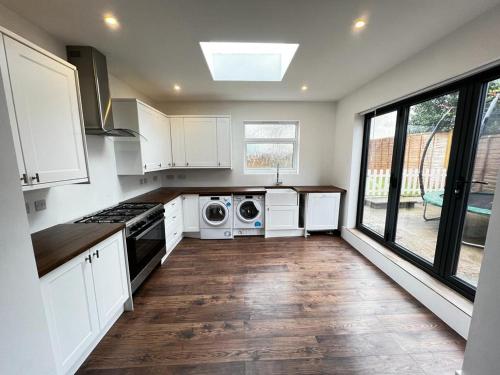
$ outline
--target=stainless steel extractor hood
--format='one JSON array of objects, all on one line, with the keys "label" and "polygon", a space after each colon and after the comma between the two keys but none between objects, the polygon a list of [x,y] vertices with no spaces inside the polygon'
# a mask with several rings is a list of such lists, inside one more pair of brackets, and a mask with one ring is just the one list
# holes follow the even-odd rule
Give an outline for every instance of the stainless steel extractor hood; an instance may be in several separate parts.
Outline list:
[{"label": "stainless steel extractor hood", "polygon": [[124,129],[114,128],[113,119],[111,98],[109,88],[109,81],[107,68],[106,57],[95,48],[88,46],[67,46],[67,53],[68,61],[77,67],[79,78],[79,83],[81,94],[81,98],[86,134],[94,135],[135,137],[135,132],[129,129]]}]

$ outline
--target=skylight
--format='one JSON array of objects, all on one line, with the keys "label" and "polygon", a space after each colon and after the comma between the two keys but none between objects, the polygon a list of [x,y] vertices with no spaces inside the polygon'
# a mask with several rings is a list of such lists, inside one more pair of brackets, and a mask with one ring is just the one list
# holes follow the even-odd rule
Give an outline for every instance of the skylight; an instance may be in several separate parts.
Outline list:
[{"label": "skylight", "polygon": [[282,81],[282,80],[295,53],[298,48],[299,44],[272,43],[247,43],[225,42],[200,42],[201,48],[214,81]]}]

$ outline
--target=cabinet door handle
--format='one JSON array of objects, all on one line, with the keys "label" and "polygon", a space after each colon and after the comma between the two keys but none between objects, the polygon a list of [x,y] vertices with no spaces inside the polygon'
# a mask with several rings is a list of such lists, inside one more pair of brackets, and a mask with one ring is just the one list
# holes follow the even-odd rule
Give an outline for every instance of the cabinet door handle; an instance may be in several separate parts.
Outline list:
[{"label": "cabinet door handle", "polygon": [[33,175],[31,178],[32,182],[34,180],[39,183],[40,181],[39,175],[37,172],[34,177]]},{"label": "cabinet door handle", "polygon": [[158,166],[161,167],[161,163],[159,163]]},{"label": "cabinet door handle", "polygon": [[91,264],[92,263],[92,259],[90,255],[87,257],[85,257],[85,261]]},{"label": "cabinet door handle", "polygon": [[22,173],[24,174],[20,177],[20,180],[24,182],[26,185],[28,182],[28,178],[26,173]]},{"label": "cabinet door handle", "polygon": [[93,254],[93,256],[99,259],[99,250],[96,250]]},{"label": "cabinet door handle", "polygon": [[189,166],[189,164],[190,163],[186,162],[186,166]]},{"label": "cabinet door handle", "polygon": [[177,164],[174,162],[171,164],[174,166]]},{"label": "cabinet door handle", "polygon": [[169,168],[171,165],[171,163],[168,163]]},{"label": "cabinet door handle", "polygon": [[222,163],[218,162],[218,166],[222,165],[220,164]]},{"label": "cabinet door handle", "polygon": [[174,216],[171,218],[175,220],[176,218],[176,216]]},{"label": "cabinet door handle", "polygon": [[144,169],[147,169],[147,165],[145,163],[144,165]]}]

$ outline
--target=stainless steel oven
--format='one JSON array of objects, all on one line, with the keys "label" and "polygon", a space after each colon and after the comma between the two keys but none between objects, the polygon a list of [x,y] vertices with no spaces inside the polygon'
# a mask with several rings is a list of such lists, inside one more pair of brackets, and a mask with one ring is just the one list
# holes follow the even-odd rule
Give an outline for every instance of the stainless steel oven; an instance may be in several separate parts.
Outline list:
[{"label": "stainless steel oven", "polygon": [[120,204],[79,219],[76,223],[116,223],[120,222],[125,223],[126,229],[126,236],[129,270],[132,291],[134,292],[158,264],[160,264],[162,257],[166,255],[165,227],[164,222],[164,209],[162,204],[154,203],[129,202]]},{"label": "stainless steel oven", "polygon": [[126,236],[129,267],[132,291],[133,293],[159,263],[166,252],[165,228],[163,212],[159,212],[156,217],[152,218],[151,222],[138,227],[132,226],[130,232],[127,229],[127,238]]}]

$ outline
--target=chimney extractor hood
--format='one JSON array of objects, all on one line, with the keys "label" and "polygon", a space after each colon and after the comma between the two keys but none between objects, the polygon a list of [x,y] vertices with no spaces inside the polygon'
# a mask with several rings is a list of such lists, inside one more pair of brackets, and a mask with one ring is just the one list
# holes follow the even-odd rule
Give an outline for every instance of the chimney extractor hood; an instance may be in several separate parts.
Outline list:
[{"label": "chimney extractor hood", "polygon": [[85,128],[85,133],[91,135],[98,135],[124,137],[134,137],[136,132],[129,129],[124,129],[114,128],[110,94],[109,89],[109,81],[107,68],[106,57],[95,48],[88,46],[67,46],[67,53],[68,61],[77,67],[78,72],[82,106]]}]

